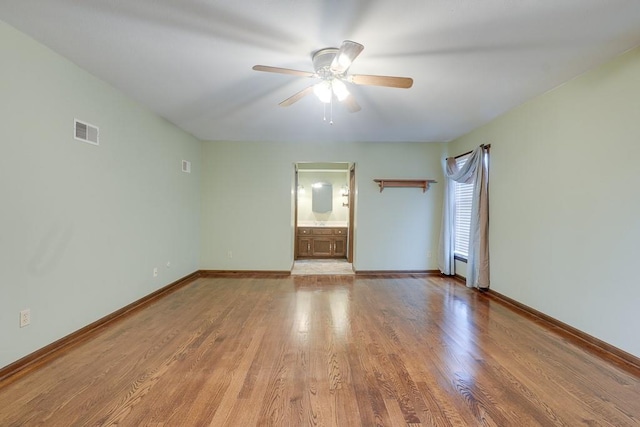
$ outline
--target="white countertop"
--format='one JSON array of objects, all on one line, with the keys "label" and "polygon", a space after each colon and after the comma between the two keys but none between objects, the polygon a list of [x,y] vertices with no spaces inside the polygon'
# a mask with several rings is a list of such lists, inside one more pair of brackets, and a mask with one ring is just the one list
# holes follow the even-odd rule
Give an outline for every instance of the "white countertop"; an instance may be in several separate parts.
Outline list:
[{"label": "white countertop", "polygon": [[347,221],[299,221],[297,224],[298,227],[348,227]]}]

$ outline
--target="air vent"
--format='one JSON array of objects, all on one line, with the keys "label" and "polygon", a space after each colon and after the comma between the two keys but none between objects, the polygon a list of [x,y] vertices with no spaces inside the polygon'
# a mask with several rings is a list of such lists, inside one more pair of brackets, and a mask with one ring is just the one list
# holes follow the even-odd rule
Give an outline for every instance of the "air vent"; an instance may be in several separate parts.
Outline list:
[{"label": "air vent", "polygon": [[182,171],[186,173],[191,173],[191,162],[186,160],[182,160]]},{"label": "air vent", "polygon": [[98,127],[92,125],[78,120],[74,118],[74,138],[81,141],[89,143],[95,145],[99,145],[99,131]]}]

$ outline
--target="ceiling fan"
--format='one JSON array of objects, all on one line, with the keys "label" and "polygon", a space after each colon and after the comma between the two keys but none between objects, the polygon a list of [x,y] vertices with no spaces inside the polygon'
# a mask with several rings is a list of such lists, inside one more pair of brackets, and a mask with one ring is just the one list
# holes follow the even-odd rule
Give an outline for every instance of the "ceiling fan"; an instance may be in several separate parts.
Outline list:
[{"label": "ceiling fan", "polygon": [[296,93],[278,104],[283,107],[289,106],[313,92],[323,103],[331,103],[334,97],[339,101],[344,102],[349,111],[357,113],[361,108],[354,98],[349,92],[344,82],[359,85],[371,85],[398,88],[410,88],[413,84],[413,78],[386,76],[349,74],[348,71],[352,63],[365,47],[360,44],[346,39],[339,48],[324,48],[312,53],[312,60],[314,72],[303,71],[262,65],[254,65],[252,70],[292,75],[310,78],[320,79],[320,81]]}]

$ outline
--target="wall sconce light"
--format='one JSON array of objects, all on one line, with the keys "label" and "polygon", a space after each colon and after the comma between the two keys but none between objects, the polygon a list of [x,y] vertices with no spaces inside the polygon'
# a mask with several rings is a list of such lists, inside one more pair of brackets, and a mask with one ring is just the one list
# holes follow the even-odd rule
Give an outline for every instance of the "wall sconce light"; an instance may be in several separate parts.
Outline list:
[{"label": "wall sconce light", "polygon": [[343,197],[347,197],[347,201],[342,204],[343,207],[349,207],[349,199],[348,201],[349,193],[349,188],[346,186],[342,186],[341,193]]}]

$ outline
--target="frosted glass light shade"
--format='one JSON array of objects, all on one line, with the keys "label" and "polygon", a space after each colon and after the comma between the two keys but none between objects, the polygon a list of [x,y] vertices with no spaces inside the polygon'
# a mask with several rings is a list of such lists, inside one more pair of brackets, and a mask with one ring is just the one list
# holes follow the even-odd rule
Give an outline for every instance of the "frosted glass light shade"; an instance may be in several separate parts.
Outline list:
[{"label": "frosted glass light shade", "polygon": [[318,97],[321,102],[326,103],[330,103],[332,95],[331,83],[328,81],[322,81],[315,85],[313,90],[315,95]]},{"label": "frosted glass light shade", "polygon": [[332,82],[332,86],[333,92],[336,96],[339,101],[342,101],[349,96],[349,92],[345,84],[340,80],[334,79]]}]

